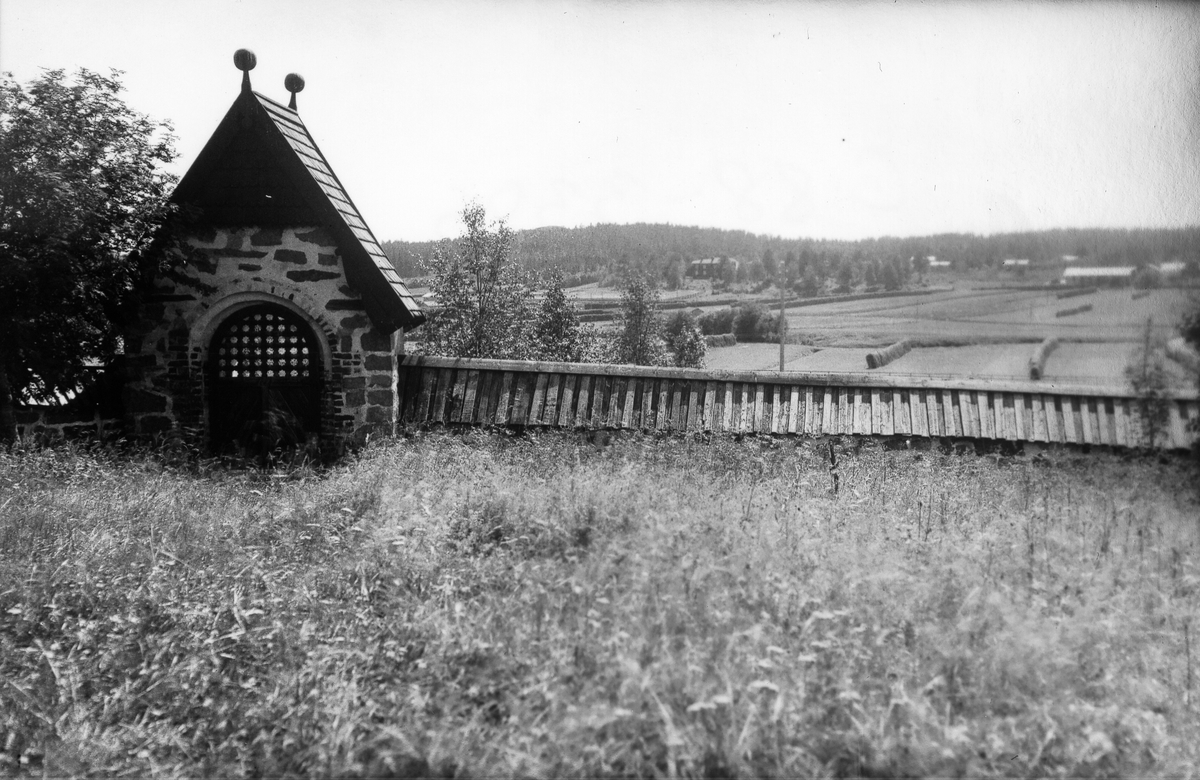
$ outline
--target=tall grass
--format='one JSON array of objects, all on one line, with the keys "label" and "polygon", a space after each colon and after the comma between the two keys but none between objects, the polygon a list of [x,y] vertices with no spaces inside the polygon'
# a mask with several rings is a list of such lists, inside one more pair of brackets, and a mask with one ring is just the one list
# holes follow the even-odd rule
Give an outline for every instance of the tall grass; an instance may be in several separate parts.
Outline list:
[{"label": "tall grass", "polygon": [[520,777],[601,776],[1110,776],[1195,774],[1199,755],[1193,662],[1199,579],[1197,506],[1184,463],[1062,453],[1036,458],[954,456],[932,451],[889,451],[837,441],[618,439],[602,447],[569,434],[524,436],[422,434],[377,446],[357,460],[323,474],[187,473],[156,462],[67,449],[0,454],[0,756],[6,767],[59,774]]}]

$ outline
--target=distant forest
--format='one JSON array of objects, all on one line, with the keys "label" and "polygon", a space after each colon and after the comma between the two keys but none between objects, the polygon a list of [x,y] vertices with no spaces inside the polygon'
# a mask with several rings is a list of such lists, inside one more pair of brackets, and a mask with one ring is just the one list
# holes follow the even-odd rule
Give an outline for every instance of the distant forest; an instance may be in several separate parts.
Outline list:
[{"label": "distant forest", "polygon": [[[625,225],[603,224],[573,228],[551,227],[515,231],[516,257],[528,270],[541,271],[557,268],[570,279],[608,280],[628,270],[641,270],[662,277],[671,287],[691,260],[713,257],[737,258],[752,276],[774,272],[774,264],[782,263],[792,278],[814,273],[820,277],[859,274],[864,267],[906,262],[913,257],[936,256],[938,260],[952,261],[955,270],[972,270],[998,266],[1005,258],[1028,258],[1034,265],[1069,255],[1080,257],[1079,262],[1094,265],[1138,265],[1176,260],[1200,263],[1200,226],[1175,229],[1066,229],[987,235],[953,233],[907,238],[888,237],[850,241],[781,238],[733,230],[641,223]],[[439,242],[386,242],[382,246],[402,276],[411,277],[426,275],[418,260],[431,255]]]}]

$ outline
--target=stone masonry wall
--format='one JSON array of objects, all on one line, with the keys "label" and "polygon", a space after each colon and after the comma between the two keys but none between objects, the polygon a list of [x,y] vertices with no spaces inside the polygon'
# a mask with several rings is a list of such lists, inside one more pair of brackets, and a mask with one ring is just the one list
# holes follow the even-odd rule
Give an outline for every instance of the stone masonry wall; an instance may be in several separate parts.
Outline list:
[{"label": "stone masonry wall", "polygon": [[322,228],[218,228],[192,237],[193,256],[156,281],[156,294],[147,298],[141,317],[142,327],[126,337],[127,371],[124,401],[127,427],[134,436],[144,438],[178,436],[208,441],[208,379],[206,368],[209,344],[219,324],[243,306],[271,302],[299,312],[312,324],[325,353],[320,449],[328,455],[340,454],[347,445],[361,444],[369,434],[394,433],[396,410],[396,362],[392,337],[373,330],[358,293],[348,286],[340,254],[331,235]]}]

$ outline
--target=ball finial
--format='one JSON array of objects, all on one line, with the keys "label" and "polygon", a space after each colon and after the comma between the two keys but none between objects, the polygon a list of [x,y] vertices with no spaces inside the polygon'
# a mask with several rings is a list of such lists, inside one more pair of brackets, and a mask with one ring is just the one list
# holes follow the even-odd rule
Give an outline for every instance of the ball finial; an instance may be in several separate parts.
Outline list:
[{"label": "ball finial", "polygon": [[303,77],[295,73],[290,73],[285,77],[284,86],[291,94],[289,108],[296,110],[297,106],[296,99],[296,94],[304,89],[305,83]]},{"label": "ball finial", "polygon": [[234,63],[237,68],[245,72],[252,70],[256,67],[256,56],[251,50],[242,48],[236,51],[234,55]]}]

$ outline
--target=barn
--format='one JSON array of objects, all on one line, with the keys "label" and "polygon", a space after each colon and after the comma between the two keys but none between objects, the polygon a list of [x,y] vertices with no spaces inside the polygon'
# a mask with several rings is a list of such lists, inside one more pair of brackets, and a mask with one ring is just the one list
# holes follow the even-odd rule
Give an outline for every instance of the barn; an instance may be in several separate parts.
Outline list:
[{"label": "barn", "polygon": [[252,455],[296,446],[331,458],[376,433],[394,433],[398,413],[397,354],[404,332],[420,325],[426,316],[386,256],[299,115],[297,97],[305,82],[293,73],[284,82],[292,97],[286,105],[252,90],[249,76],[256,63],[252,51],[238,50],[234,62],[242,72],[241,91],[172,196],[184,216],[186,227],[158,245],[167,262],[142,302],[137,325],[125,336],[124,423],[134,437],[177,435],[197,439],[216,452]]}]

